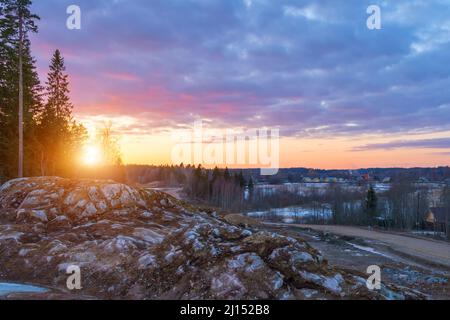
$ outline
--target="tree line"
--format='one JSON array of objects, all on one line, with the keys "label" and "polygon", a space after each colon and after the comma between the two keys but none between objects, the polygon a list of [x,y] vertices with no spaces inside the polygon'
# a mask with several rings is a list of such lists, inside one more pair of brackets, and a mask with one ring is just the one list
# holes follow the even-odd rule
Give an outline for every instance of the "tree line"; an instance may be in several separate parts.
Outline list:
[{"label": "tree line", "polygon": [[18,177],[29,176],[50,176],[112,178],[124,182],[126,178],[117,141],[113,133],[112,124],[106,124],[96,138],[98,147],[102,154],[102,165],[95,168],[80,167],[80,156],[88,138],[88,133],[85,127],[74,119],[73,112],[74,107],[70,99],[70,84],[64,58],[60,50],[56,49],[53,54],[45,82],[41,83],[36,68],[36,60],[32,57],[30,35],[38,32],[37,22],[41,19],[31,11],[32,0],[0,0],[0,182]]},{"label": "tree line", "polygon": [[371,183],[359,184],[333,183],[319,184],[315,187],[305,188],[305,184],[286,184],[272,185],[263,183],[253,176],[254,170],[206,169],[199,165],[162,166],[128,165],[126,169],[129,181],[144,184],[156,183],[160,187],[177,187],[182,188],[191,200],[197,200],[229,211],[240,212],[258,211],[266,212],[274,208],[302,207],[310,209],[317,214],[308,221],[312,223],[323,223],[344,225],[375,226],[388,229],[405,230],[420,230],[424,228],[424,218],[430,207],[439,206],[450,208],[450,184],[437,191],[424,184],[408,182],[394,182],[385,190],[377,190]]},{"label": "tree line", "polygon": [[160,187],[178,187],[182,188],[185,194],[192,200],[231,211],[240,211],[245,210],[247,203],[245,196],[249,197],[254,187],[253,177],[245,178],[242,170],[219,169],[218,167],[211,169],[207,169],[198,164],[198,166],[181,164],[176,166],[148,166],[128,165],[126,168],[128,178],[130,182],[136,182],[142,184],[147,184],[157,182]]},{"label": "tree line", "polygon": [[251,179],[249,182],[245,179],[242,171],[232,173],[228,168],[222,169],[216,167],[212,170],[204,170],[200,164],[191,173],[188,177],[185,189],[186,193],[191,197],[195,198],[199,198],[207,202],[208,204],[222,208],[226,210],[242,211],[244,207],[245,187],[253,188]]},{"label": "tree line", "polygon": [[69,82],[64,60],[59,50],[55,50],[50,64],[46,82],[41,84],[36,68],[36,60],[32,57],[30,35],[38,32],[37,22],[40,18],[29,10],[32,2],[28,0],[0,0],[0,179],[5,180],[25,176],[48,175],[70,175],[75,167],[75,153],[79,151],[87,136],[87,132],[85,128],[74,120],[72,113],[73,107],[69,97]]}]

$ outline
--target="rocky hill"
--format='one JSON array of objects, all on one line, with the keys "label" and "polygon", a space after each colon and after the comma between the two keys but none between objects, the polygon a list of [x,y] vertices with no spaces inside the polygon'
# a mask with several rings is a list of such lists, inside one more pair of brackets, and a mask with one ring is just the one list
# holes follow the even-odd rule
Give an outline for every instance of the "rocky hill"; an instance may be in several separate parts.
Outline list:
[{"label": "rocky hill", "polygon": [[[422,298],[414,292],[397,288],[383,286],[382,291],[369,291],[365,285],[365,280],[360,276],[329,267],[323,256],[306,243],[273,233],[250,229],[231,224],[212,212],[203,212],[164,193],[149,191],[109,181],[71,180],[53,177],[17,179],[6,183],[0,188],[0,281],[31,283],[52,289],[45,298],[64,297],[115,299],[350,299]],[[81,268],[82,290],[70,292],[66,287],[68,265],[76,265]]]}]

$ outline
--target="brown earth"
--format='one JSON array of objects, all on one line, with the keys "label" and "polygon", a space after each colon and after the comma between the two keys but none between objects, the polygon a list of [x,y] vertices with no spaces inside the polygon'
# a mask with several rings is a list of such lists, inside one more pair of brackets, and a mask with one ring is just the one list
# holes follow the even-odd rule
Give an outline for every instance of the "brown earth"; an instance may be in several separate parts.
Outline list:
[{"label": "brown earth", "polygon": [[260,227],[262,226],[261,222],[256,219],[242,215],[243,214],[228,214],[224,216],[224,220],[229,223],[235,225],[241,226],[246,228],[249,227]]}]

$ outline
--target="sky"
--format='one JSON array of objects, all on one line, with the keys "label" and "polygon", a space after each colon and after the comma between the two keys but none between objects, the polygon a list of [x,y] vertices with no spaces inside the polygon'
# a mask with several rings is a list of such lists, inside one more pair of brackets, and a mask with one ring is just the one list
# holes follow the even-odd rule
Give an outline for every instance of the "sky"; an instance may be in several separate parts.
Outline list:
[{"label": "sky", "polygon": [[[75,116],[92,132],[106,121],[110,121],[120,140],[124,161],[128,163],[151,164],[170,163],[173,146],[172,133],[175,129],[192,127],[194,122],[202,120],[207,128],[219,130],[234,128],[244,130],[264,128],[278,129],[280,133],[280,167],[344,168],[437,166],[450,164],[450,2],[446,0],[307,0],[57,0],[34,1],[33,10],[41,17],[38,34],[32,37],[33,53],[36,58],[40,77],[44,81],[51,55],[55,49],[60,49],[65,59],[71,83],[71,94]],[[81,8],[81,30],[68,30],[66,8],[73,3]],[[371,16],[366,11],[371,4],[381,8],[381,30],[370,30],[365,21]]]}]

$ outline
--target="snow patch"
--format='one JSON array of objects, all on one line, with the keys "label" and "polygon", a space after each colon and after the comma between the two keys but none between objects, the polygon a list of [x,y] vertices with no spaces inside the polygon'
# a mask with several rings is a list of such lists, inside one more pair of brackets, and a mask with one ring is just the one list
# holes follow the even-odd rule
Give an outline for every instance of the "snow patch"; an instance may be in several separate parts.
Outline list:
[{"label": "snow patch", "polygon": [[136,228],[133,234],[133,236],[134,236],[146,242],[153,244],[158,244],[162,243],[165,237],[162,235],[152,230],[143,228]]},{"label": "snow patch", "polygon": [[[220,297],[225,297],[233,292],[237,292],[242,295],[246,292],[246,289],[242,283],[237,275],[233,273],[224,273],[217,277],[213,278],[211,282],[211,290],[215,293]],[[239,297],[239,295],[232,295]]]},{"label": "snow patch", "polygon": [[365,251],[374,254],[382,256],[387,258],[392,259],[393,257],[387,254],[379,252],[374,249],[370,247],[367,247],[358,245],[348,242],[346,243],[350,245],[353,247],[362,251]]},{"label": "snow patch", "polygon": [[157,268],[158,266],[158,264],[155,256],[150,254],[144,254],[146,255],[141,256],[138,261],[138,269],[143,270],[149,268]]}]

